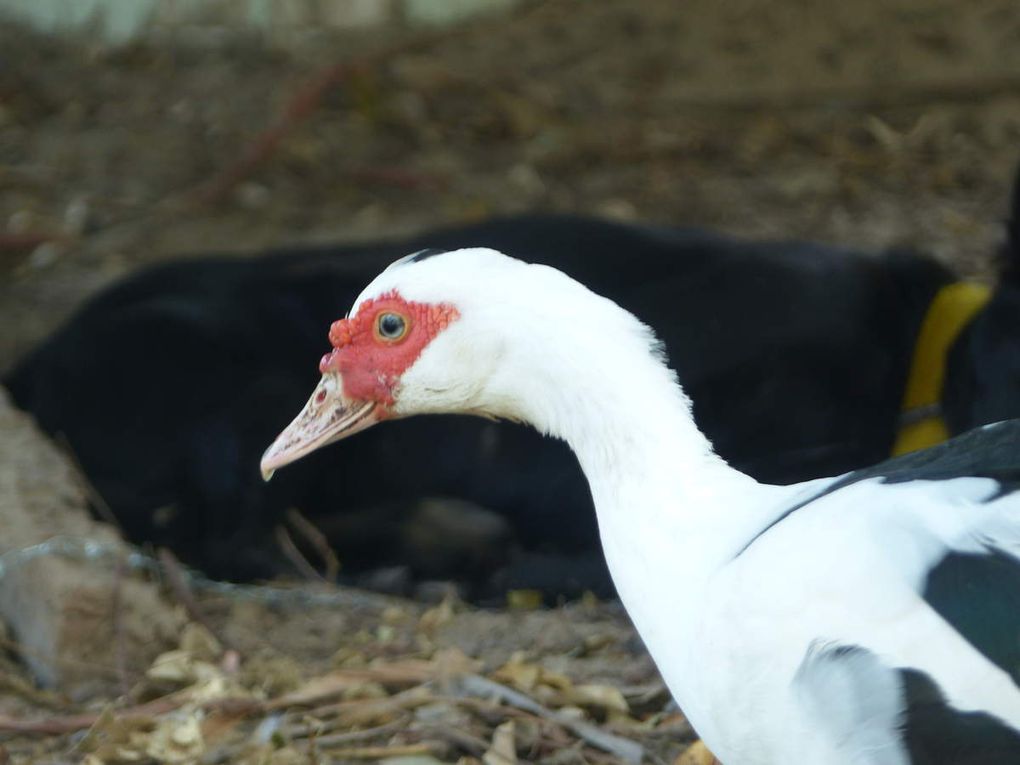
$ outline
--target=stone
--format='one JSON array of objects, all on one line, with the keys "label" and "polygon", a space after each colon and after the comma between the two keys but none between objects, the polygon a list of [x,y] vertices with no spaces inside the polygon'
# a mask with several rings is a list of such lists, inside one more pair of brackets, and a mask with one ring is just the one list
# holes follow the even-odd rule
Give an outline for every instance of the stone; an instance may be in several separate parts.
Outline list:
[{"label": "stone", "polygon": [[[132,674],[142,672],[156,655],[174,645],[184,622],[183,617],[161,597],[156,587],[127,568],[118,577],[113,560],[126,559],[132,552],[110,525],[94,521],[88,512],[85,490],[71,463],[37,427],[29,416],[14,408],[6,391],[0,387],[0,527],[5,531],[0,537],[0,619],[6,622],[25,662],[41,686],[58,688],[74,697],[114,683],[119,663]],[[96,556],[50,554],[57,548],[81,552],[88,546],[105,554]]]}]

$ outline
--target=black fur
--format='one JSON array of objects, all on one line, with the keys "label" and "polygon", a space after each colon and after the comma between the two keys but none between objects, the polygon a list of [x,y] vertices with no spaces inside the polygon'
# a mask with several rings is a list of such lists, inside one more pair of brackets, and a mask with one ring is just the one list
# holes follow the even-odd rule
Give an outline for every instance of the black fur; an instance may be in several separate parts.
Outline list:
[{"label": "black fur", "polygon": [[949,353],[943,403],[945,419],[953,432],[960,432],[977,425],[1020,417],[1020,343],[1016,342],[1020,322],[1020,173],[1013,191],[1011,214],[1006,226],[1006,239],[999,254],[1001,279],[990,303],[961,334]]},{"label": "black fur", "polygon": [[[369,515],[376,506],[411,515],[421,497],[457,497],[506,517],[514,544],[496,533],[489,548],[491,575],[414,564],[414,575],[470,577],[486,593],[498,582],[549,584],[516,550],[601,560],[588,489],[568,448],[523,428],[463,418],[422,418],[391,424],[309,456],[263,486],[256,467],[262,450],[301,407],[317,379],[316,361],[325,350],[328,324],[346,313],[355,296],[384,266],[410,252],[488,245],[525,259],[554,265],[631,310],[658,332],[694,405],[696,421],[731,464],[765,481],[783,483],[843,472],[881,460],[891,448],[914,339],[929,300],[952,275],[927,258],[897,251],[880,258],[809,243],[748,243],[690,230],[616,224],[579,217],[530,217],[492,221],[374,245],[293,250],[257,259],[204,259],[169,264],[138,273],[98,296],[5,378],[18,404],[34,413],[46,431],[65,434],[91,479],[134,538],[174,546],[185,558],[219,576],[246,578],[267,573],[274,558],[270,529],[292,505],[322,524],[337,511]],[[370,542],[352,544],[349,531],[331,538],[350,571],[410,554],[388,545],[392,535],[365,534]],[[594,576],[585,562],[579,588],[610,591],[604,567]],[[978,352],[961,355],[961,363],[979,365]]]},{"label": "black fur", "polygon": [[1020,734],[1001,720],[987,713],[961,711],[949,705],[940,689],[930,676],[916,669],[901,670],[906,707],[903,737],[909,753],[911,765],[1005,765],[1009,763],[1020,763]]},{"label": "black fur", "polygon": [[1020,685],[1020,562],[1000,550],[989,549],[983,553],[967,553],[953,552],[947,555],[928,573],[922,595],[929,604],[982,654],[1010,675]]}]

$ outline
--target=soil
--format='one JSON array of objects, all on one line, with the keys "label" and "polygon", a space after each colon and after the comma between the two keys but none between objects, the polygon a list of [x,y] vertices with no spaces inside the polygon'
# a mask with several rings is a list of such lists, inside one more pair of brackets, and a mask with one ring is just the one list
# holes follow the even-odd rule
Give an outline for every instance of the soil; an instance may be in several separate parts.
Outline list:
[{"label": "soil", "polygon": [[[927,251],[968,275],[990,276],[1020,139],[1020,10],[1014,0],[866,0],[840,5],[818,0],[688,0],[680,6],[672,0],[560,0],[525,4],[515,12],[444,30],[396,30],[370,35],[313,35],[282,50],[255,38],[162,42],[111,50],[78,40],[44,38],[13,26],[0,27],[0,372],[51,330],[97,289],[137,267],[172,257],[374,237],[521,211],[576,211],[620,218],[714,227],[739,235],[804,238],[875,249],[904,244]],[[571,682],[630,689],[655,683],[655,673],[616,605],[578,604],[545,612],[461,612],[434,628],[420,603],[380,601],[363,609],[308,605],[298,595],[269,606],[251,596],[199,595],[199,605],[228,650],[217,652],[219,672],[244,674],[246,692],[281,693],[335,669],[414,656],[432,661],[456,646],[490,674],[512,657],[565,674]],[[630,707],[656,757],[673,758],[690,736],[661,737],[677,720],[661,700]],[[88,699],[41,701],[27,690],[3,700],[0,712],[38,717],[97,709],[119,695],[113,691]],[[88,749],[74,736],[21,737],[5,743],[13,757],[76,761]],[[282,124],[279,140],[254,163],[238,164],[264,132]],[[536,747],[528,759],[553,760],[552,748]],[[15,663],[7,662],[0,675],[26,679]],[[571,749],[585,762],[601,757],[588,747]],[[434,756],[451,760],[467,751],[452,747]]]}]

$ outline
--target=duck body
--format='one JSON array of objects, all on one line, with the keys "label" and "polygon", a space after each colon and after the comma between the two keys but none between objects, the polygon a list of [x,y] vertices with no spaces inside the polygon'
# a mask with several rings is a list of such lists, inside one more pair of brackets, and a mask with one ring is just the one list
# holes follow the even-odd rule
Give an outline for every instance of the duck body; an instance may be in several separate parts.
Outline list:
[{"label": "duck body", "polygon": [[[1010,610],[1020,604],[1020,493],[1020,423],[1013,421],[976,430],[940,447],[840,477],[784,487],[763,485],[724,465],[693,427],[682,397],[651,363],[641,366],[636,349],[633,358],[611,368],[592,363],[591,386],[583,397],[598,404],[598,413],[576,403],[567,436],[591,485],[607,560],[622,600],[683,711],[723,763],[819,763],[1005,762],[1020,755],[1020,689],[1020,620]],[[535,398],[555,402],[557,390],[578,389],[582,384],[562,379]],[[997,633],[1012,630],[1013,645],[996,651]],[[951,738],[935,744],[925,726]],[[977,615],[965,610],[978,597]],[[617,423],[610,413],[626,413]],[[997,577],[1002,587],[987,587]]]},{"label": "duck body", "polygon": [[[1020,515],[1015,498],[999,497],[998,482],[987,478],[960,478],[917,484],[888,485],[879,478],[868,478],[812,500],[767,530],[742,553],[708,577],[684,624],[691,628],[677,658],[668,643],[652,651],[691,722],[725,763],[801,762],[822,763],[1007,762],[1020,755],[1020,698],[1014,676],[983,652],[996,639],[958,613],[967,597],[988,598],[981,606],[991,612],[1016,605],[1016,589],[997,604],[981,584],[1004,567],[1015,572],[1001,584],[1016,587],[1020,564],[1001,548],[1015,547],[1013,540],[997,536],[998,548],[986,546],[990,529],[1020,528]],[[918,732],[938,715],[940,727],[966,742],[952,759]],[[912,706],[908,696],[918,683],[936,690],[932,698]],[[1000,750],[993,739],[1004,736],[1009,744]],[[977,721],[989,729],[983,733],[971,731]],[[761,729],[773,731],[772,740],[763,740]],[[1014,428],[1013,442],[1020,448],[1020,432]]]},{"label": "duck body", "polygon": [[[1010,421],[975,430],[944,445],[842,476],[785,487],[759,485],[691,445],[699,443],[681,412],[671,420],[659,406],[660,419],[644,438],[622,439],[606,433],[584,436],[598,443],[626,444],[626,453],[589,457],[583,444],[577,453],[592,485],[606,557],[622,601],[686,716],[722,763],[970,763],[980,765],[1020,760],[1020,526],[1020,421]],[[662,459],[672,453],[687,470]],[[640,398],[662,400],[651,388]]]},{"label": "duck body", "polygon": [[[675,698],[709,747],[727,765],[964,763],[978,765],[1020,761],[1020,491],[1020,423],[1012,421],[969,432],[943,445],[851,474],[787,486],[763,485],[722,461],[694,423],[690,405],[649,330],[631,315],[552,268],[522,263],[489,250],[465,250],[399,261],[374,280],[330,334],[335,349],[320,361],[321,380],[305,408],[263,456],[265,473],[383,420],[454,411],[523,421],[570,444],[590,485],[606,559],[622,601]],[[391,323],[402,332],[384,336]]]}]

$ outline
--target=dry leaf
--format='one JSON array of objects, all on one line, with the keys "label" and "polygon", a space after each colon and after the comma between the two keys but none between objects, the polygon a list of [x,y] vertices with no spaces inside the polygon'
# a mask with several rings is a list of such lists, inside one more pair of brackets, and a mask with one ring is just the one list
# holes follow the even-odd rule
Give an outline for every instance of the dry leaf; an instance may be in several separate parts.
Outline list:
[{"label": "dry leaf", "polygon": [[238,679],[241,684],[270,698],[291,692],[301,687],[303,680],[303,670],[300,664],[291,657],[266,652],[249,657],[244,663]]},{"label": "dry leaf", "polygon": [[432,702],[434,698],[430,690],[424,686],[418,686],[384,699],[372,699],[346,702],[342,702],[334,707],[337,722],[343,727],[371,727],[390,722],[404,712]]},{"label": "dry leaf", "polygon": [[518,652],[513,655],[509,661],[493,673],[493,678],[499,681],[507,683],[525,692],[535,692],[540,685],[558,692],[569,693],[573,688],[573,682],[564,675],[554,672],[534,663],[524,661],[522,653]]},{"label": "dry leaf", "polygon": [[515,733],[514,721],[510,720],[497,727],[493,734],[491,747],[485,752],[482,758],[484,765],[517,765]]},{"label": "dry leaf", "polygon": [[185,651],[177,650],[159,655],[146,673],[147,679],[159,683],[167,683],[181,690],[190,699],[195,702],[202,702],[230,696],[246,696],[250,695],[235,683],[229,681],[219,668],[207,662],[196,660]]},{"label": "dry leaf", "polygon": [[268,707],[274,709],[320,703],[352,693],[371,696],[376,687],[409,687],[432,680],[437,671],[433,663],[417,659],[408,659],[395,662],[377,662],[367,666],[339,669],[322,676],[312,678],[295,690],[273,700]]},{"label": "dry leaf", "polygon": [[520,690],[527,692],[533,691],[538,684],[542,676],[542,668],[535,664],[521,662],[513,658],[493,673],[493,679],[510,685]]},{"label": "dry leaf", "polygon": [[160,762],[169,763],[178,763],[193,762],[204,752],[205,746],[199,719],[199,713],[194,712],[186,715],[175,714],[160,719],[156,728],[148,738],[144,751],[150,757]]},{"label": "dry leaf", "polygon": [[464,675],[478,672],[483,664],[479,661],[470,658],[458,648],[449,648],[436,652],[433,658],[434,678],[440,688],[446,688],[455,679]]},{"label": "dry leaf", "polygon": [[543,597],[541,591],[528,589],[522,589],[518,590],[511,590],[506,593],[506,599],[508,608],[512,610],[535,610],[541,607],[543,603]]},{"label": "dry leaf", "polygon": [[359,683],[343,690],[339,698],[345,701],[386,698],[389,695],[383,685],[377,682],[371,681]]},{"label": "dry leaf", "polygon": [[108,764],[117,763],[134,762],[145,759],[144,751],[137,746],[138,740],[143,742],[156,723],[153,718],[142,718],[120,719],[112,709],[107,706],[79,744],[79,749],[93,756],[97,761]]},{"label": "dry leaf", "polygon": [[716,759],[703,742],[699,739],[692,744],[677,757],[673,765],[718,765]]},{"label": "dry leaf", "polygon": [[164,681],[181,685],[185,685],[192,681],[195,673],[193,665],[194,661],[190,654],[185,651],[178,649],[159,654],[146,672],[146,676],[151,680]]},{"label": "dry leaf", "polygon": [[181,650],[188,653],[195,659],[212,663],[217,661],[223,653],[223,649],[216,637],[203,626],[194,622],[189,622],[182,630],[179,646]]},{"label": "dry leaf", "polygon": [[385,624],[396,626],[403,624],[412,616],[408,609],[396,606],[387,606],[382,612],[380,616],[381,621]]},{"label": "dry leaf", "polygon": [[629,706],[622,692],[617,688],[609,685],[589,684],[585,684],[572,687],[574,688],[565,694],[570,702],[585,707],[593,707],[608,711],[620,712],[625,714],[629,713]]},{"label": "dry leaf", "polygon": [[425,611],[421,616],[418,623],[418,630],[428,636],[433,636],[437,630],[452,620],[455,612],[454,607],[454,599],[447,595],[440,604]]},{"label": "dry leaf", "polygon": [[585,609],[593,609],[597,607],[600,602],[598,597],[593,592],[586,590],[582,595],[580,602]]},{"label": "dry leaf", "polygon": [[557,711],[559,720],[569,720],[577,722],[584,722],[588,717],[584,710],[576,706],[561,706]]},{"label": "dry leaf", "polygon": [[239,724],[246,720],[249,715],[243,710],[230,711],[226,710],[216,710],[211,712],[206,711],[201,721],[201,733],[207,747],[219,744],[237,733]]},{"label": "dry leaf", "polygon": [[274,709],[295,706],[304,706],[316,703],[322,703],[341,696],[345,691],[366,683],[363,678],[353,677],[345,671],[341,671],[317,677],[312,678],[296,690],[274,699],[269,707]]}]

